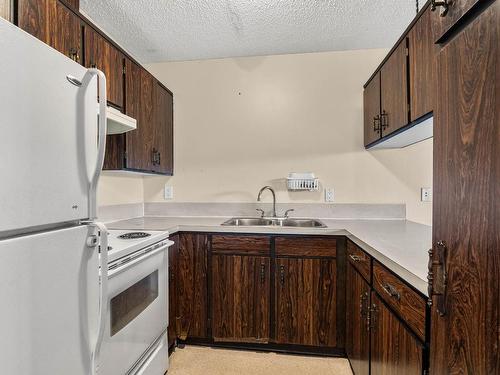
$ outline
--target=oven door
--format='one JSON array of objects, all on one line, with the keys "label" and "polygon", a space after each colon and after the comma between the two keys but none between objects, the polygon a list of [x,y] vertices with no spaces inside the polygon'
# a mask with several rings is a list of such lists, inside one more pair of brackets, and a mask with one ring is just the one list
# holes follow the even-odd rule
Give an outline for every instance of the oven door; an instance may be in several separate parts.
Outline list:
[{"label": "oven door", "polygon": [[99,370],[99,374],[108,375],[122,375],[128,372],[162,333],[167,329],[168,321],[168,261],[167,248],[174,242],[164,241],[163,245],[146,253],[140,251],[129,256],[115,267],[110,267],[108,287],[108,317],[104,340],[101,351]]}]

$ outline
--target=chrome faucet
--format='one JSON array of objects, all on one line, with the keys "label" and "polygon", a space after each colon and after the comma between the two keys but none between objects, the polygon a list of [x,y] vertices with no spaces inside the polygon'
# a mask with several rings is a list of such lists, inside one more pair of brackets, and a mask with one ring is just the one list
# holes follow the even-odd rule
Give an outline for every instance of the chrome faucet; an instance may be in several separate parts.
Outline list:
[{"label": "chrome faucet", "polygon": [[276,197],[275,192],[273,188],[269,186],[263,186],[265,187],[261,188],[258,194],[257,201],[261,201],[261,196],[264,190],[268,190],[272,193],[273,199],[273,210],[272,215],[273,217],[277,217],[276,210]]}]

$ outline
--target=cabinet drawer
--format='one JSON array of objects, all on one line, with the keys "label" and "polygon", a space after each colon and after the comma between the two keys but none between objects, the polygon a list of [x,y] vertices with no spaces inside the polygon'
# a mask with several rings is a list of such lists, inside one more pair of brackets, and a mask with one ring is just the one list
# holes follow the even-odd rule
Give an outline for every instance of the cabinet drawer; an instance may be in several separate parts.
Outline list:
[{"label": "cabinet drawer", "polygon": [[297,256],[302,257],[306,256],[317,257],[336,257],[336,239],[332,238],[294,237],[277,237],[275,241],[276,256]]},{"label": "cabinet drawer", "polygon": [[371,277],[371,257],[365,253],[365,252],[358,248],[355,244],[348,240],[347,245],[347,256],[349,261],[366,280],[370,283]]},{"label": "cabinet drawer", "polygon": [[394,310],[415,332],[423,341],[425,338],[425,316],[426,304],[425,299],[412,289],[396,276],[389,271],[379,263],[374,260],[373,269],[373,287],[378,293]]},{"label": "cabinet drawer", "polygon": [[229,235],[212,235],[212,252],[223,253],[239,253],[257,255],[270,255],[270,237],[266,236]]}]

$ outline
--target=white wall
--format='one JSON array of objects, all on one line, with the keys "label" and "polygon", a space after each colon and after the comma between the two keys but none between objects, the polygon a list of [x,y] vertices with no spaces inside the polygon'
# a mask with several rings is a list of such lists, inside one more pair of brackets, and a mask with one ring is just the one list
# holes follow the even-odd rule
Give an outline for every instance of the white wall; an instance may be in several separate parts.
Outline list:
[{"label": "white wall", "polygon": [[130,174],[119,174],[115,172],[104,172],[99,181],[97,194],[98,198],[98,204],[101,206],[144,202],[143,176]]},{"label": "white wall", "polygon": [[147,68],[174,92],[175,176],[171,178],[144,178],[144,198],[146,202],[163,201],[163,188],[166,183],[173,185],[175,201],[186,202],[240,202],[255,201],[258,189],[267,183],[278,188],[278,201],[323,202],[323,193],[290,193],[285,189],[284,178],[291,171],[313,171],[320,179],[324,186],[335,188],[336,202],[347,203],[406,203],[408,219],[430,224],[432,204],[420,202],[420,186],[432,186],[432,139],[401,150],[364,151],[363,139],[362,86],[386,53],[385,49],[212,60],[152,64]]}]

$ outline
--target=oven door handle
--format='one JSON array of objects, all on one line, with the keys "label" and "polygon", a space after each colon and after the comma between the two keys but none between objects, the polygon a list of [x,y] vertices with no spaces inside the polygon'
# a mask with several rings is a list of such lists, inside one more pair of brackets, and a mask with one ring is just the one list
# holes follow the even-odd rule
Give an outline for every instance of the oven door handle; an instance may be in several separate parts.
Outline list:
[{"label": "oven door handle", "polygon": [[169,247],[173,245],[174,241],[166,240],[162,246],[156,249],[147,252],[142,255],[136,256],[134,258],[134,254],[132,254],[122,262],[118,264],[115,268],[110,268],[108,272],[108,278],[111,278],[131,267],[136,265],[153,256],[154,255],[164,251]]}]

